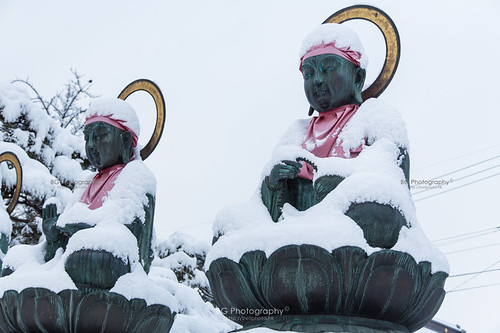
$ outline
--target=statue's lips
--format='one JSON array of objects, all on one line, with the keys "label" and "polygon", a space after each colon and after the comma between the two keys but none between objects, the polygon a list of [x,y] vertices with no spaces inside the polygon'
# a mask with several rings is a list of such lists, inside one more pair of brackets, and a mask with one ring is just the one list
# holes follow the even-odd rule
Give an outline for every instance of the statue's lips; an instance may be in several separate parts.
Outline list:
[{"label": "statue's lips", "polygon": [[330,95],[329,90],[320,90],[316,92],[315,91],[314,98],[315,100],[317,105],[324,109],[325,108],[327,108],[330,104],[331,100],[331,96]]}]

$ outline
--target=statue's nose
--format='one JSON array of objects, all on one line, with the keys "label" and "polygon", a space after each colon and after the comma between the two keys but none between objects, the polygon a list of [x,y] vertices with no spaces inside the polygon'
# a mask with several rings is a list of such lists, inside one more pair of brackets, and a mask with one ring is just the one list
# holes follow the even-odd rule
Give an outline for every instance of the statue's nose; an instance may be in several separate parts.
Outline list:
[{"label": "statue's nose", "polygon": [[319,71],[317,71],[314,76],[314,84],[316,87],[320,87],[326,83],[326,81],[324,77],[323,77]]},{"label": "statue's nose", "polygon": [[95,149],[95,141],[92,135],[89,135],[89,136],[86,142],[86,148],[90,151],[94,151]]},{"label": "statue's nose", "polygon": [[313,83],[316,90],[319,89],[324,89],[327,85],[326,86],[326,81],[323,77],[317,76],[316,76]]}]

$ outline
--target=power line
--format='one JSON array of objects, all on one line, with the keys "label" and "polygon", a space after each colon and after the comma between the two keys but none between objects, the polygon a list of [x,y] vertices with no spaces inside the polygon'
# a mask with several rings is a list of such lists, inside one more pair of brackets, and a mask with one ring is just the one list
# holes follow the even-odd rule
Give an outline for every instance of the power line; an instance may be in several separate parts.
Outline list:
[{"label": "power line", "polygon": [[450,275],[448,278],[450,278],[466,276],[477,274],[487,273],[496,271],[500,271],[500,268],[496,269],[487,270],[478,272],[461,273],[461,274]]},{"label": "power line", "polygon": [[443,238],[433,241],[434,243],[441,242],[447,240],[455,239],[456,238],[460,238],[480,233],[487,233],[496,231],[500,230],[500,226],[496,226],[491,228],[485,229],[480,230],[466,233],[453,236],[448,236],[450,237]]},{"label": "power line", "polygon": [[477,249],[490,247],[500,245],[500,243],[493,243],[495,244],[491,244],[480,246],[475,247],[459,250],[453,251],[445,253],[444,254],[446,255],[458,253],[465,252]]},{"label": "power line", "polygon": [[500,283],[492,283],[494,284],[490,284],[478,286],[466,288],[459,289],[455,289],[448,291],[447,292],[447,293],[458,292],[463,291],[476,289],[489,287],[496,286],[500,285]]},{"label": "power line", "polygon": [[468,236],[460,238],[454,240],[450,240],[445,242],[438,245],[436,246],[441,247],[449,245],[468,240],[479,237],[487,235],[500,231],[500,229],[498,230],[496,230]]},{"label": "power line", "polygon": [[442,161],[434,163],[433,164],[422,167],[415,169],[415,171],[418,171],[429,168],[430,167],[441,164],[464,157],[468,156],[494,148],[500,146],[500,144],[495,144],[495,145],[479,150],[469,153],[458,156]]},{"label": "power line", "polygon": [[500,262],[500,259],[487,267],[481,271],[476,273],[468,279],[457,286],[448,292],[448,293],[451,292],[458,290],[458,288],[462,286],[478,276],[482,274]]},{"label": "power line", "polygon": [[500,173],[496,173],[496,174],[491,175],[477,180],[460,186],[450,189],[422,198],[414,200],[414,202],[420,201],[423,200],[452,191],[466,186],[471,185],[478,182],[491,178],[495,176],[500,175]]},{"label": "power line", "polygon": [[500,155],[497,155],[495,156],[482,161],[474,163],[465,167],[449,172],[445,174],[431,179],[432,180],[433,180],[447,176],[460,171],[467,169],[472,167],[489,161],[497,158],[500,157]]},{"label": "power line", "polygon": [[[464,176],[456,179],[453,179],[453,182],[456,182],[469,177],[479,174],[492,169],[496,168],[500,166],[500,164],[497,164],[497,165],[481,170]],[[428,188],[421,191],[414,193],[412,193],[412,195],[416,195],[430,190],[434,188]],[[437,177],[432,179],[430,180],[434,180],[442,177]]]}]

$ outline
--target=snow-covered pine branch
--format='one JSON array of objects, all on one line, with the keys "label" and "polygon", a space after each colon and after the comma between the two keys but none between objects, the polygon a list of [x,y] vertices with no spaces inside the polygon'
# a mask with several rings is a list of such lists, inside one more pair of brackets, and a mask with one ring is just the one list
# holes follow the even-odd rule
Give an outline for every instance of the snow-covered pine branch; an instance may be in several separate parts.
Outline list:
[{"label": "snow-covered pine branch", "polygon": [[[85,112],[90,101],[95,96],[90,93],[92,80],[84,81],[76,71],[72,69],[73,77],[66,85],[64,89],[58,92],[51,99],[45,99],[29,80],[15,80],[10,83],[0,83],[0,153],[9,150],[17,154],[21,161],[24,173],[22,192],[16,208],[12,214],[13,228],[11,246],[19,243],[32,244],[37,243],[41,235],[39,226],[42,208],[46,199],[56,195],[62,202],[68,199],[75,185],[87,178],[89,165],[86,159],[82,131]],[[15,184],[15,172],[7,167],[6,162],[0,165],[2,177],[2,196],[7,201],[11,201]]]}]

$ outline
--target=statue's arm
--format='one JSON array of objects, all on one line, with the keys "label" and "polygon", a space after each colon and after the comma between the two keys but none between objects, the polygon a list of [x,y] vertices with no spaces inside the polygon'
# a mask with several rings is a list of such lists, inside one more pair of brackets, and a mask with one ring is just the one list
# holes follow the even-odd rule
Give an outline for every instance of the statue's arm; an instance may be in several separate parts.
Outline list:
[{"label": "statue's arm", "polygon": [[153,227],[155,204],[155,197],[151,194],[147,194],[148,200],[148,204],[144,206],[145,214],[145,220],[143,224],[139,219],[135,219],[132,223],[126,225],[136,238],[139,251],[139,255],[141,263],[143,267],[147,274],[148,273],[154,254],[152,248]]},{"label": "statue's arm", "polygon": [[263,181],[261,187],[261,192],[262,200],[264,204],[268,210],[273,221],[277,222],[281,213],[282,208],[285,202],[286,182],[285,180],[280,180],[277,185],[272,185],[269,180],[269,175]]},{"label": "statue's arm", "polygon": [[401,162],[400,167],[403,171],[405,178],[406,182],[410,187],[410,159],[409,154],[407,149],[405,148],[400,147],[400,152],[399,159]]}]

